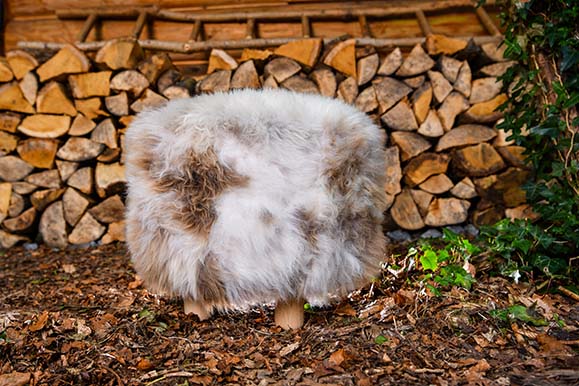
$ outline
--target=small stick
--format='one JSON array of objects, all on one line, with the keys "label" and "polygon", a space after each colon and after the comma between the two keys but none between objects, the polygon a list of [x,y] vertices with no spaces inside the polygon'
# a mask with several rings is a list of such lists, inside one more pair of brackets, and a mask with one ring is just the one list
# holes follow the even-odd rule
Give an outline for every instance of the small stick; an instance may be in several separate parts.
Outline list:
[{"label": "small stick", "polygon": [[579,301],[579,295],[567,289],[562,286],[558,286],[558,288],[557,289],[565,295],[575,300],[575,301]]}]

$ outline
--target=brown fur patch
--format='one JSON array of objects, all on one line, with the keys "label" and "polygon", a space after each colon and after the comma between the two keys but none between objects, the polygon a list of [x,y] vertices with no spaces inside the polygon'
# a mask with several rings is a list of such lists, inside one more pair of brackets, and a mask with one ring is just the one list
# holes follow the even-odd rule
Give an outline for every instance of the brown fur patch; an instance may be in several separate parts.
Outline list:
[{"label": "brown fur patch", "polygon": [[266,225],[272,225],[274,222],[274,217],[272,213],[268,210],[267,209],[263,209],[260,213],[259,217],[262,222]]},{"label": "brown fur patch", "polygon": [[154,177],[157,190],[161,192],[176,192],[182,210],[174,214],[176,220],[180,222],[186,229],[204,236],[208,235],[216,218],[214,203],[216,197],[229,188],[242,186],[247,183],[248,178],[240,175],[219,163],[217,156],[212,148],[201,154],[192,152],[188,154],[187,159],[182,168],[177,168],[173,171],[158,178]]},{"label": "brown fur patch", "polygon": [[350,143],[340,146],[333,150],[341,158],[328,160],[329,167],[326,170],[325,175],[327,175],[329,187],[338,191],[340,194],[345,195],[350,191],[350,185],[353,179],[360,174],[363,161],[360,155],[360,151],[365,144],[364,138],[360,138]]},{"label": "brown fur patch", "polygon": [[197,294],[198,296],[196,300],[200,300],[214,304],[222,304],[227,303],[227,297],[224,284],[221,278],[220,273],[221,271],[217,262],[218,258],[214,254],[210,253],[206,258],[203,264],[200,265],[198,273],[198,281]]},{"label": "brown fur patch", "polygon": [[303,236],[308,242],[312,249],[317,250],[318,236],[320,234],[322,226],[313,213],[300,208],[296,213],[296,217],[299,223],[299,226]]}]

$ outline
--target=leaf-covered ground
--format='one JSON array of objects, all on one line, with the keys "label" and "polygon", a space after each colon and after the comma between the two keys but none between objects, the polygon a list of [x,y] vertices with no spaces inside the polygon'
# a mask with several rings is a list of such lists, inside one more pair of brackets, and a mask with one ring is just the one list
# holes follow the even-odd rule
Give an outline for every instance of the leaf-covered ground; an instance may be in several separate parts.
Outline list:
[{"label": "leaf-covered ground", "polygon": [[350,299],[331,307],[311,310],[302,329],[288,332],[273,326],[273,310],[265,306],[242,313],[220,314],[205,322],[182,314],[180,300],[152,296],[142,286],[131,267],[123,245],[56,251],[42,247],[32,251],[17,248],[0,257],[0,385],[215,385],[228,384],[251,385],[312,385],[323,384],[346,385],[570,385],[579,384],[579,302],[571,296],[558,294],[540,295],[527,285],[517,285],[500,278],[479,278],[470,292],[455,288],[436,298],[421,290],[414,281],[385,272],[382,281],[352,294]]}]

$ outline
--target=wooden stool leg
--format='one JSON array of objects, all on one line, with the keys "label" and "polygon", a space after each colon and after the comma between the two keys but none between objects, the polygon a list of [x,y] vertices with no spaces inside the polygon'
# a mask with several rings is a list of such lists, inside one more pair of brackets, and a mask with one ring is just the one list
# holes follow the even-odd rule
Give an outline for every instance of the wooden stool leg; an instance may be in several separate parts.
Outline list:
[{"label": "wooden stool leg", "polygon": [[201,321],[207,320],[211,316],[212,310],[212,306],[208,304],[201,302],[196,301],[190,298],[184,298],[184,310],[185,314],[190,314],[192,313],[198,316]]},{"label": "wooden stool leg", "polygon": [[280,302],[276,303],[275,314],[274,319],[276,324],[286,330],[290,329],[294,329],[301,328],[304,322],[304,300],[288,300],[290,301]]}]

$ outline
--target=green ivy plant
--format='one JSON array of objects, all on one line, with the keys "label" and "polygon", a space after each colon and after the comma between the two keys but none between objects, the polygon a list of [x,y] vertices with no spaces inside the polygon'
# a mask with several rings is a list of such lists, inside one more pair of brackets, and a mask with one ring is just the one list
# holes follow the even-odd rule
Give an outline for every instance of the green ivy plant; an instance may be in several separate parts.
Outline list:
[{"label": "green ivy plant", "polygon": [[525,147],[528,162],[533,171],[533,178],[524,186],[528,202],[540,217],[534,221],[501,221],[493,227],[485,229],[482,234],[492,251],[506,259],[509,266],[516,265],[530,274],[546,274],[548,278],[567,278],[578,280],[579,250],[579,114],[579,3],[575,0],[564,0],[545,1],[536,0],[503,1],[504,9],[502,18],[505,29],[505,57],[516,62],[501,79],[509,90],[509,100],[501,107],[504,112],[504,121],[497,127],[513,134],[511,138],[519,145]]}]

